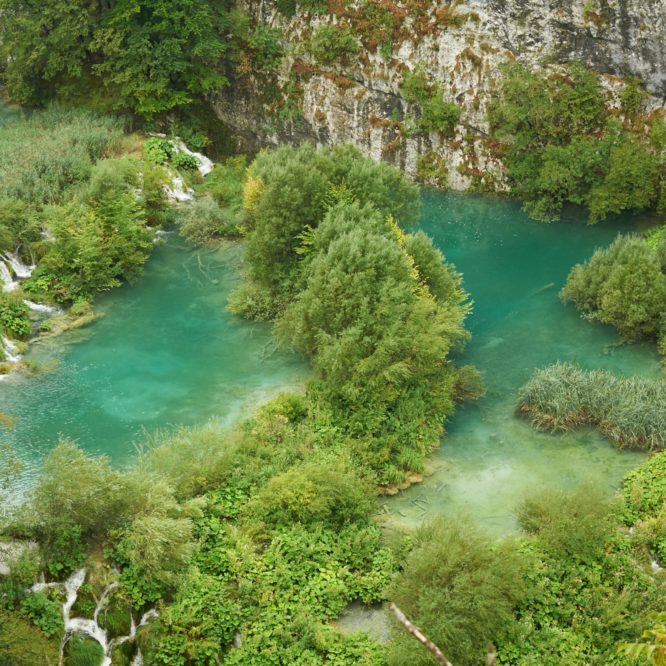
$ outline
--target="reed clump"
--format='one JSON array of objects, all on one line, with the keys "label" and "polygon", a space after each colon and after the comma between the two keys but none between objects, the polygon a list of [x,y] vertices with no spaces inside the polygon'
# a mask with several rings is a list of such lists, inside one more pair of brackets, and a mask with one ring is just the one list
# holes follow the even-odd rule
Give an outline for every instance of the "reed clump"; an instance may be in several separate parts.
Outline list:
[{"label": "reed clump", "polygon": [[605,371],[585,371],[574,365],[566,363],[558,363],[538,370],[533,376],[519,391],[518,414],[530,420],[533,426],[540,430],[552,432],[567,432],[586,425],[594,426],[607,438],[620,447],[650,450],[664,449],[666,437],[666,381],[636,377],[624,378]]}]

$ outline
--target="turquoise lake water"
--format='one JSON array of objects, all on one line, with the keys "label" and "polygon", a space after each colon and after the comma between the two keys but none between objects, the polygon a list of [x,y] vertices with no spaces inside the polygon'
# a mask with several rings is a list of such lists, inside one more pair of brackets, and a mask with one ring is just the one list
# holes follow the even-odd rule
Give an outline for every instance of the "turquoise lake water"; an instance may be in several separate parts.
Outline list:
[{"label": "turquoise lake water", "polygon": [[143,276],[135,285],[122,287],[99,298],[95,308],[103,317],[87,328],[69,332],[34,346],[29,357],[56,368],[43,376],[31,377],[11,376],[0,384],[0,411],[16,418],[15,428],[3,432],[4,439],[12,442],[29,469],[34,468],[62,435],[77,440],[87,451],[108,454],[115,462],[122,464],[133,456],[135,442],[141,439],[143,430],[152,431],[178,424],[198,424],[213,418],[225,424],[278,388],[299,383],[307,374],[307,366],[293,355],[275,352],[269,325],[249,324],[229,314],[225,308],[229,293],[240,277],[240,248],[231,246],[214,252],[194,250],[174,234],[170,234],[165,245],[157,246]]},{"label": "turquoise lake water", "polygon": [[[608,244],[620,230],[633,229],[629,221],[590,226],[577,219],[547,226],[527,219],[516,203],[495,198],[425,192],[421,226],[465,276],[465,286],[476,302],[468,323],[474,337],[459,360],[477,365],[485,374],[489,394],[476,404],[463,406],[447,425],[447,435],[432,460],[435,474],[386,503],[391,522],[412,525],[437,514],[467,514],[477,523],[499,534],[514,529],[513,508],[530,490],[548,485],[566,487],[594,479],[610,489],[616,487],[624,473],[642,459],[642,454],[618,451],[590,430],[561,438],[536,433],[513,415],[516,392],[536,368],[558,360],[576,361],[586,368],[604,368],[627,374],[658,375],[660,365],[653,345],[621,346],[613,330],[583,321],[572,308],[561,303],[557,295],[572,265],[588,257],[596,247]],[[226,300],[240,273],[240,248],[231,246],[212,252],[196,251],[172,234],[165,245],[157,247],[141,281],[106,294],[97,301],[96,308],[104,317],[89,327],[33,346],[30,357],[55,366],[53,371],[38,377],[13,376],[0,383],[0,411],[16,418],[15,428],[2,430],[3,440],[12,442],[32,473],[61,435],[76,439],[88,451],[107,454],[120,465],[130,460],[143,432],[178,424],[196,424],[214,418],[225,425],[280,388],[298,386],[308,374],[304,360],[272,348],[270,327],[249,324],[225,312]]]},{"label": "turquoise lake water", "polygon": [[602,368],[629,375],[658,376],[661,368],[654,344],[622,346],[614,329],[582,320],[573,307],[561,304],[558,294],[571,267],[590,256],[596,247],[607,245],[620,232],[635,230],[636,224],[627,220],[589,226],[579,217],[554,224],[540,224],[526,217],[515,202],[487,197],[426,192],[421,226],[463,274],[465,287],[471,293],[475,307],[467,323],[473,337],[460,360],[477,366],[484,373],[488,394],[477,403],[462,406],[447,425],[447,434],[431,462],[436,471],[424,481],[387,502],[392,522],[412,525],[439,514],[467,516],[487,530],[501,534],[515,530],[514,508],[527,494],[545,486],[569,488],[583,482],[599,483],[610,490],[618,486],[624,473],[644,459],[642,453],[616,450],[591,429],[560,437],[537,433],[525,422],[514,416],[517,392],[536,368],[558,361],[578,362],[583,368]]}]

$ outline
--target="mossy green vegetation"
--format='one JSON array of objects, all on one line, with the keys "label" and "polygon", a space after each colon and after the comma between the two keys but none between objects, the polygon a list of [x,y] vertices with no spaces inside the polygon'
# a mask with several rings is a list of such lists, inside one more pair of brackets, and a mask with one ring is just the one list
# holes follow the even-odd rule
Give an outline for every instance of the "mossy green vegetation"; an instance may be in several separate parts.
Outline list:
[{"label": "mossy green vegetation", "polygon": [[305,146],[261,154],[251,166],[246,199],[249,232],[245,262],[248,279],[232,297],[231,309],[250,317],[275,319],[278,339],[311,357],[315,376],[306,393],[314,414],[326,413],[335,427],[335,439],[352,450],[358,461],[386,484],[402,482],[408,472],[422,471],[422,459],[436,445],[445,419],[462,389],[461,375],[447,357],[468,338],[463,323],[470,306],[460,277],[423,233],[407,234],[397,225],[413,223],[418,209],[417,190],[393,169],[373,163],[348,146],[319,152]]},{"label": "mossy green vegetation", "polygon": [[490,118],[494,136],[502,145],[500,153],[509,175],[512,192],[524,201],[525,210],[535,218],[546,221],[558,219],[564,205],[571,203],[586,206],[591,224],[606,219],[610,214],[664,208],[665,173],[662,157],[666,136],[663,117],[658,114],[648,114],[643,106],[645,98],[635,80],[628,82],[620,94],[622,106],[619,112],[611,112],[608,94],[601,84],[598,75],[577,63],[551,70],[534,70],[514,62],[505,68],[501,96],[491,109]]},{"label": "mossy green vegetation", "polygon": [[408,102],[416,106],[419,112],[408,131],[424,133],[437,132],[446,137],[452,137],[461,115],[461,108],[453,102],[444,101],[442,87],[437,83],[430,83],[422,67],[418,66],[414,70],[408,71],[404,76],[400,88],[403,98]]},{"label": "mossy green vegetation", "polygon": [[530,420],[536,428],[553,432],[562,432],[588,425],[594,426],[606,437],[618,446],[654,450],[664,448],[666,433],[666,381],[635,377],[625,378],[600,370],[587,372],[571,364],[559,363],[536,371],[528,383],[523,386],[519,393],[517,413]]},{"label": "mossy green vegetation", "polygon": [[597,250],[588,261],[573,268],[561,293],[563,301],[572,301],[585,318],[614,326],[629,341],[648,339],[658,340],[660,351],[666,352],[666,261],[666,240],[663,229],[659,229],[646,238],[638,236],[620,236],[608,247]]}]

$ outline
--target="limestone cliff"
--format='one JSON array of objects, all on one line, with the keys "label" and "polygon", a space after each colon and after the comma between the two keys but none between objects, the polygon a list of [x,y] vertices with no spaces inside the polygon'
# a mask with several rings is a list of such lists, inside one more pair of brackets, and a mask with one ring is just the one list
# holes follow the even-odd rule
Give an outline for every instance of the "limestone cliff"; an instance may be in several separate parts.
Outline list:
[{"label": "limestone cliff", "polygon": [[[271,0],[247,1],[244,9],[260,24],[281,28],[287,53],[276,81],[269,83],[249,72],[215,100],[216,113],[232,127],[241,150],[248,151],[279,142],[309,140],[319,144],[354,143],[365,153],[401,167],[408,175],[455,189],[502,188],[502,169],[488,134],[487,110],[499,83],[501,63],[516,59],[532,63],[560,63],[579,59],[603,75],[609,89],[617,88],[624,74],[639,76],[653,96],[652,105],[661,105],[666,97],[666,0],[474,0],[431,5],[425,0],[360,0],[351,5],[329,0],[329,12],[318,14],[297,12],[293,19],[283,17]],[[463,112],[454,136],[445,138],[440,134],[409,131],[409,119],[419,113],[399,94],[404,72],[422,66],[430,81],[439,83],[444,99],[457,103]],[[362,50],[351,62],[323,66],[315,61],[307,47],[313,31],[324,23],[346,27],[361,40]],[[372,5],[374,24],[367,19],[367,8]],[[271,85],[280,93],[265,95]]]}]

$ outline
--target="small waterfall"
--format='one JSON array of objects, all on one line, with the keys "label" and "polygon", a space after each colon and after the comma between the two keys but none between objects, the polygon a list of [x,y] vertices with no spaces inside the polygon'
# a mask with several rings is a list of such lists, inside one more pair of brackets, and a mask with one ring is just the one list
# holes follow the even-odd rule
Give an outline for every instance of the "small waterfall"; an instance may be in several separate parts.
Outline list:
[{"label": "small waterfall", "polygon": [[4,254],[3,256],[11,267],[16,277],[20,279],[24,279],[30,277],[37,265],[33,264],[27,265],[22,262],[17,247],[17,250],[12,254]]},{"label": "small waterfall", "polygon": [[194,195],[192,188],[185,188],[183,179],[177,175],[172,176],[172,182],[171,187],[165,185],[164,190],[170,202],[183,202],[192,200]]},{"label": "small waterfall", "polygon": [[[96,641],[103,649],[104,657],[100,666],[111,666],[112,662],[111,657],[114,647],[135,639],[138,629],[147,624],[150,620],[159,616],[159,612],[155,609],[151,609],[143,614],[137,625],[133,615],[130,611],[130,631],[128,635],[108,640],[107,632],[98,623],[99,614],[106,605],[108,597],[119,586],[117,581],[112,582],[105,588],[96,605],[92,619],[71,617],[71,611],[78,597],[78,592],[86,577],[86,570],[82,568],[76,571],[63,583],[57,582],[47,583],[42,580],[29,588],[29,592],[41,592],[49,588],[62,587],[66,594],[66,599],[62,606],[62,614],[64,625],[64,632],[60,647],[59,666],[63,665],[65,645],[73,633],[81,633]],[[143,658],[139,649],[132,663],[141,666],[143,662]]]},{"label": "small waterfall", "polygon": [[22,302],[31,310],[38,313],[48,315],[53,315],[57,314],[62,311],[58,307],[50,306],[45,304],[37,303],[26,299]]},{"label": "small waterfall", "polygon": [[14,280],[7,266],[4,261],[0,261],[0,279],[2,282],[2,288],[3,292],[10,292],[14,290],[18,287],[18,282]]},{"label": "small waterfall", "polygon": [[18,352],[18,348],[15,343],[8,338],[3,336],[2,339],[2,346],[4,353],[5,359],[13,364],[21,360],[21,356]]},{"label": "small waterfall", "polygon": [[171,143],[177,151],[182,152],[188,155],[195,157],[199,162],[198,170],[202,177],[204,177],[212,171],[214,166],[214,162],[204,155],[190,150],[181,139],[177,139]]}]

